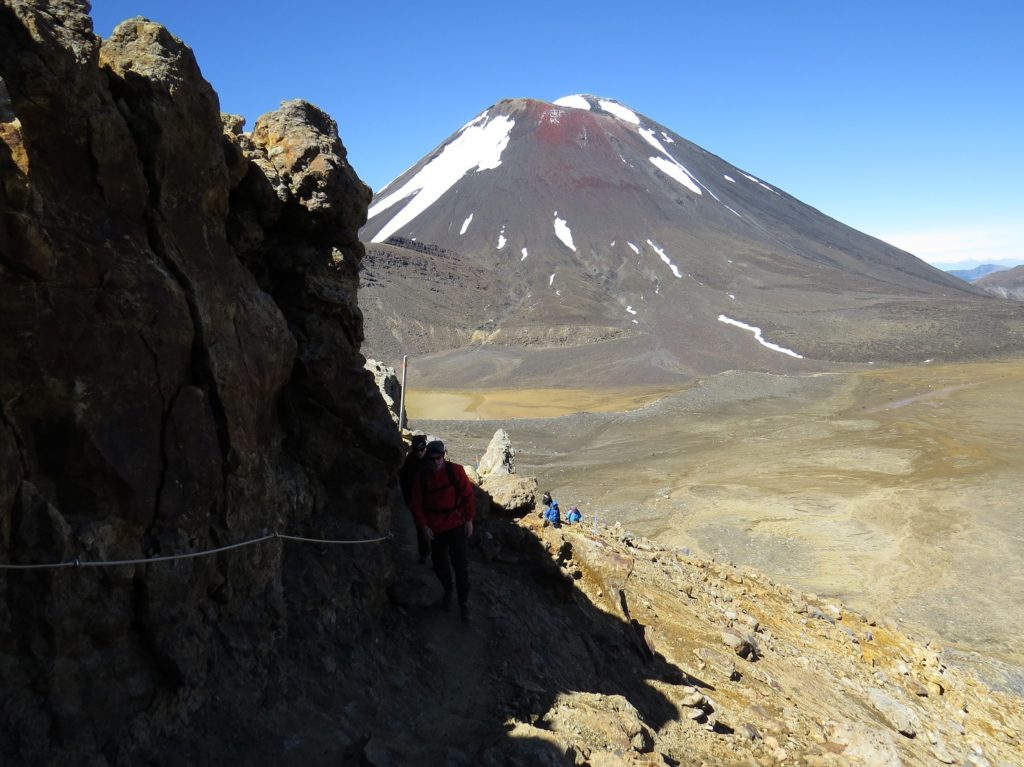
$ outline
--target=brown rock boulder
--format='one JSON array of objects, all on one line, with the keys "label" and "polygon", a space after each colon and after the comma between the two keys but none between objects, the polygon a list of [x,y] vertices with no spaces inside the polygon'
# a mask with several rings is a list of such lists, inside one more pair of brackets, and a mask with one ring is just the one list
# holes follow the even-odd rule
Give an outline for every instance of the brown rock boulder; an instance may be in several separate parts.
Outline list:
[{"label": "brown rock boulder", "polygon": [[624,696],[578,692],[562,696],[557,703],[544,717],[553,732],[565,738],[579,751],[585,754],[608,751],[620,754],[631,751],[643,753],[651,751],[653,744],[653,736],[650,730],[643,722],[635,707]]},{"label": "brown rock boulder", "polygon": [[494,505],[498,511],[518,516],[526,514],[533,510],[537,501],[538,484],[536,478],[506,474],[484,478],[482,482],[482,487],[490,496]]},{"label": "brown rock boulder", "polygon": [[606,541],[563,528],[563,536],[571,544],[573,560],[584,574],[598,585],[612,603],[618,606],[618,594],[625,586],[634,566],[634,558],[617,550]]}]

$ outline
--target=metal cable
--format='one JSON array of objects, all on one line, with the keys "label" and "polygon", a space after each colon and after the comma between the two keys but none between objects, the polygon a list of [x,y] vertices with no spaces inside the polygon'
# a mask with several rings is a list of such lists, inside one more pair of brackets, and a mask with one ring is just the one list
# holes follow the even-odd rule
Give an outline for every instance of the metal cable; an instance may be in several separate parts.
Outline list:
[{"label": "metal cable", "polygon": [[382,536],[377,538],[361,540],[331,540],[308,538],[284,534],[275,533],[275,536],[283,539],[304,542],[330,544],[338,544],[342,545],[349,544],[355,544],[374,543],[389,540],[391,536]]},{"label": "metal cable", "polygon": [[259,543],[275,538],[303,542],[325,544],[364,544],[381,542],[390,539],[390,535],[371,539],[355,540],[334,540],[300,537],[275,532],[252,539],[212,549],[195,552],[146,558],[108,561],[104,560],[84,561],[77,557],[73,561],[66,562],[23,565],[0,563],[0,570],[29,570],[89,567],[111,567],[152,563],[193,558],[210,555]]}]

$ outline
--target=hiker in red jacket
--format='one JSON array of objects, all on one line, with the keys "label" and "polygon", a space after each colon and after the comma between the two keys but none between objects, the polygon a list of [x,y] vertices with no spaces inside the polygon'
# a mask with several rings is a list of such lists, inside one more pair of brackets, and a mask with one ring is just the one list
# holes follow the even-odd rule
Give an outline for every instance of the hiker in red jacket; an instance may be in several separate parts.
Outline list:
[{"label": "hiker in red jacket", "polygon": [[446,460],[444,443],[437,440],[428,443],[423,467],[412,484],[411,508],[417,524],[431,544],[431,552],[434,570],[445,590],[441,605],[442,609],[450,611],[452,602],[452,568],[455,573],[455,583],[462,620],[469,621],[468,598],[469,588],[467,542],[472,533],[475,514],[475,502],[472,487],[462,466]]}]

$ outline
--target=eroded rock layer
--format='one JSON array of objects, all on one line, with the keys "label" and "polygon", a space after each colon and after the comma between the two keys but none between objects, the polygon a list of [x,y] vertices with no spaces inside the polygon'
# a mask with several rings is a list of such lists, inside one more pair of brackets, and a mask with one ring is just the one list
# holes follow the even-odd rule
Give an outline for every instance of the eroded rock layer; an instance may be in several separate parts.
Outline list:
[{"label": "eroded rock layer", "polygon": [[[371,194],[349,165],[334,121],[308,102],[288,101],[243,133],[240,120],[224,117],[190,50],[164,28],[141,18],[123,22],[105,42],[93,35],[86,2],[7,2],[0,7],[0,326],[0,562],[19,565],[132,559],[200,552],[276,531],[333,538],[369,538],[387,527],[386,490],[400,459],[398,435],[359,353],[363,327],[355,298],[362,247],[356,238]],[[381,603],[390,560],[378,546],[350,547],[343,557],[273,540],[217,555],[149,565],[0,571],[0,754],[31,759],[56,743],[92,753],[108,748],[114,728],[122,745],[157,725],[167,728],[201,706],[211,685],[259,685],[269,678],[283,637],[317,631],[328,591],[334,618],[355,621]]]}]

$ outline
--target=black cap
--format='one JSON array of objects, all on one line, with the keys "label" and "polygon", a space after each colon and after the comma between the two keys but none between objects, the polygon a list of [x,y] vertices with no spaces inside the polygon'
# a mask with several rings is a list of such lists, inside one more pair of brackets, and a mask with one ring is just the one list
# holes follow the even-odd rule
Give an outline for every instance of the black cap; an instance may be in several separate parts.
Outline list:
[{"label": "black cap", "polygon": [[422,434],[418,434],[411,437],[411,446],[412,450],[415,450],[425,448],[427,441],[427,436]]},{"label": "black cap", "polygon": [[426,447],[426,452],[427,456],[445,456],[445,446],[443,442],[439,440],[435,440],[428,443]]}]

